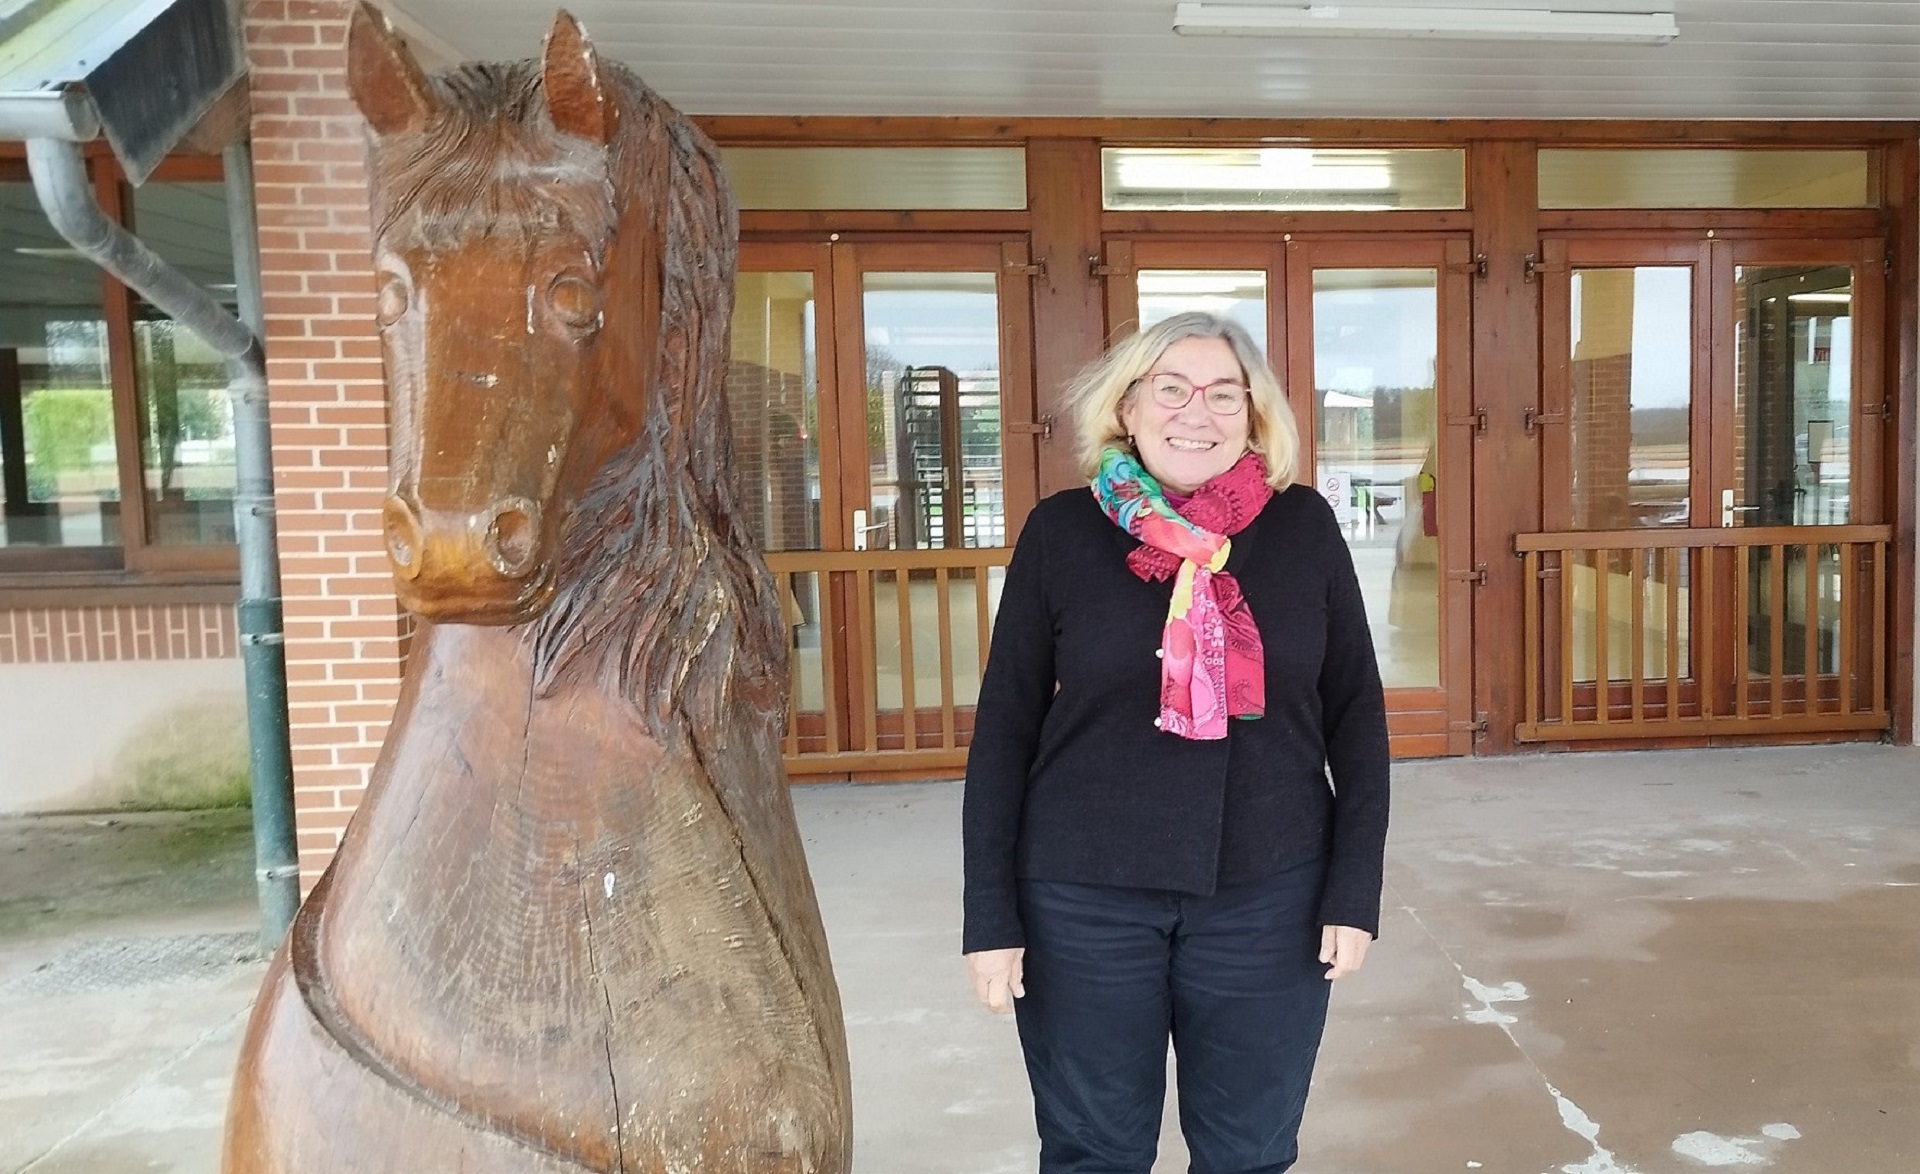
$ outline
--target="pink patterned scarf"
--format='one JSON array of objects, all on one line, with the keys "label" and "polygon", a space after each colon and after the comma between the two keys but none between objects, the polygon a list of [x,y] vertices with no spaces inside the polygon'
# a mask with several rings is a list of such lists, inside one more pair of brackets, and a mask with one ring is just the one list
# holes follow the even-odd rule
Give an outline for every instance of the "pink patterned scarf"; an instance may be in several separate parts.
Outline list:
[{"label": "pink patterned scarf", "polygon": [[1129,567],[1145,581],[1176,580],[1162,639],[1161,730],[1189,739],[1212,740],[1226,737],[1228,717],[1253,719],[1264,715],[1263,648],[1253,617],[1234,579],[1222,571],[1231,549],[1230,535],[1240,532],[1264,508],[1272,493],[1262,458],[1250,451],[1228,470],[1204,484],[1178,510],[1169,503],[1160,485],[1131,454],[1113,446],[1104,451],[1092,488],[1108,517],[1143,544],[1128,554]]}]

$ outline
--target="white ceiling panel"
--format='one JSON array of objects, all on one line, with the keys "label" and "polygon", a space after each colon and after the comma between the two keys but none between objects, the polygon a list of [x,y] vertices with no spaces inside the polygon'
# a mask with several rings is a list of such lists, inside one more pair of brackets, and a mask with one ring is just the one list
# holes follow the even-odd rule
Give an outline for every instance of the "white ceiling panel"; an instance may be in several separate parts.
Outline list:
[{"label": "white ceiling panel", "polygon": [[[1667,46],[1493,41],[1178,36],[1172,32],[1173,0],[567,0],[601,51],[628,64],[681,109],[704,114],[1476,118],[1920,119],[1920,0],[1673,0],[1680,36]],[[479,60],[534,55],[554,9],[531,0],[398,0],[405,16],[461,54]],[[1659,0],[1569,0],[1558,8],[1646,12]],[[1549,0],[1459,0],[1471,7],[1547,7]],[[1444,6],[1440,0],[1390,0],[1397,6]]]}]

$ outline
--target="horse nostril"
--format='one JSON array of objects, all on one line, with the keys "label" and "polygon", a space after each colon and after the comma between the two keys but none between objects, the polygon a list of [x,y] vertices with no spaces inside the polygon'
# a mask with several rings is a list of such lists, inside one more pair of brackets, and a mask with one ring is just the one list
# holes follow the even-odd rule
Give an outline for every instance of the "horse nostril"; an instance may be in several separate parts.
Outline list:
[{"label": "horse nostril", "polygon": [[420,571],[419,554],[421,542],[419,526],[410,508],[399,498],[391,497],[384,503],[382,513],[387,549],[396,571],[405,579],[416,578]]},{"label": "horse nostril", "polygon": [[530,570],[537,551],[537,528],[535,519],[527,506],[515,505],[497,510],[489,523],[486,536],[486,548],[490,561],[501,574],[511,577],[520,577]]}]

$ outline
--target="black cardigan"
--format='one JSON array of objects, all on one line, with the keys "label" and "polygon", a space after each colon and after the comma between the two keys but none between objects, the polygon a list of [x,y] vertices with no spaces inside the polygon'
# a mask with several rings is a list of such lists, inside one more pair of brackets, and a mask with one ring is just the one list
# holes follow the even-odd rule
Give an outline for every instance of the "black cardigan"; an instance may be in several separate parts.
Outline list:
[{"label": "black cardigan", "polygon": [[1064,491],[1042,501],[1025,522],[1006,574],[968,758],[963,809],[965,952],[1024,945],[1015,897],[1015,877],[1160,889],[1196,894],[1260,879],[1320,857],[1328,861],[1319,922],[1377,932],[1388,808],[1389,754],[1381,683],[1351,554],[1328,504],[1308,487],[1278,492],[1233,542],[1225,570],[1237,579],[1263,639],[1267,713],[1256,720],[1231,720],[1225,740],[1194,741],[1158,731],[1160,643],[1172,582],[1146,583],[1127,567],[1124,555],[1139,543],[1109,520],[1088,488]]}]

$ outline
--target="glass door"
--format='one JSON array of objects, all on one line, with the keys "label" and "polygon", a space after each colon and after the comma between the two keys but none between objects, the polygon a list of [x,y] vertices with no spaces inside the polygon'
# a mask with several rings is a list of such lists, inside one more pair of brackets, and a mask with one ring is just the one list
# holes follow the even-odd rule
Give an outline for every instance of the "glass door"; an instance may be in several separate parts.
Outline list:
[{"label": "glass door", "polygon": [[840,360],[842,386],[863,388],[863,396],[842,401],[841,435],[865,451],[847,467],[843,508],[849,550],[870,552],[871,569],[851,576],[851,658],[862,670],[854,680],[855,743],[894,753],[965,745],[1008,549],[1035,498],[1037,458],[1029,355],[1030,291],[1018,245],[982,244],[861,244],[836,247],[836,281],[845,303]]},{"label": "glass door", "polygon": [[[834,439],[839,401],[831,375],[833,350],[831,257],[826,244],[742,244],[737,275],[727,391],[742,505],[762,551],[772,560],[838,549],[842,539],[838,525],[844,455]],[[825,594],[832,586],[825,571],[802,562],[775,570],[776,587],[788,635],[791,697],[787,753],[820,752],[843,743],[847,697],[836,666],[845,663],[844,634],[829,628]]]},{"label": "glass door", "polygon": [[1550,533],[1587,535],[1551,562],[1530,589],[1545,590],[1554,633],[1525,670],[1560,686],[1549,690],[1553,713],[1607,725],[1624,704],[1624,720],[1672,720],[1700,712],[1695,653],[1704,566],[1700,550],[1641,541],[1648,534],[1712,525],[1711,415],[1708,304],[1709,269],[1706,243],[1590,239],[1546,242],[1546,282],[1543,292],[1541,407],[1529,423],[1541,446],[1543,524]]},{"label": "glass door", "polygon": [[793,711],[786,750],[790,769],[800,774],[955,768],[963,761],[987,638],[1010,542],[1034,501],[1038,436],[1028,362],[1029,303],[1024,246],[988,242],[957,244],[857,243],[744,245],[737,291],[730,386],[738,463],[792,632]]},{"label": "glass door", "polygon": [[1396,752],[1406,754],[1464,753],[1471,749],[1469,632],[1474,571],[1467,566],[1472,452],[1465,243],[1432,239],[1372,239],[1305,242],[1176,242],[1145,240],[1108,242],[1109,320],[1116,333],[1186,310],[1209,310],[1244,324],[1277,368],[1302,434],[1300,481],[1326,496],[1342,526],[1360,578],[1389,703]]},{"label": "glass door", "polygon": [[1845,623],[1849,609],[1862,618],[1883,597],[1884,554],[1843,541],[1853,527],[1886,521],[1882,430],[1888,396],[1881,360],[1884,300],[1884,242],[1722,242],[1715,247],[1720,350],[1729,360],[1716,377],[1715,483],[1722,527],[1746,531],[1732,570],[1737,606],[1731,619],[1733,689],[1723,702],[1737,714],[1776,717],[1789,710],[1812,715],[1839,708],[1842,688],[1857,702],[1863,683],[1852,667],[1867,664],[1883,635],[1872,622]]},{"label": "glass door", "polygon": [[1470,624],[1477,570],[1470,566],[1470,492],[1473,454],[1468,315],[1470,268],[1464,241],[1375,239],[1362,241],[1294,241],[1287,246],[1287,378],[1306,447],[1306,466],[1346,533],[1368,612],[1397,745],[1412,753],[1467,753],[1472,741]]},{"label": "glass door", "polygon": [[1877,718],[1874,651],[1883,645],[1886,547],[1874,524],[1884,521],[1881,343],[1881,242],[1721,241],[1708,236],[1661,241],[1590,238],[1544,241],[1541,402],[1529,425],[1541,441],[1543,534],[1521,541],[1535,575],[1528,604],[1529,700],[1522,740],[1692,733],[1856,728]]}]

